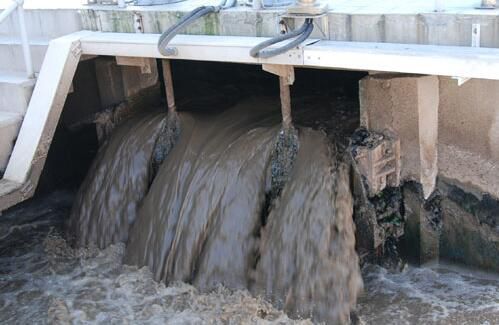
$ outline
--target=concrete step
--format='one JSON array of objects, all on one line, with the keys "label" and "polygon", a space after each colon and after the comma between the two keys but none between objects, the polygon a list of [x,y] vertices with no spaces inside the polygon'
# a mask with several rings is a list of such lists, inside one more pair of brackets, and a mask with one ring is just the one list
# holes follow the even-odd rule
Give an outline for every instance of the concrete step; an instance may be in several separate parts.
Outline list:
[{"label": "concrete step", "polygon": [[24,72],[5,71],[0,70],[0,111],[2,112],[15,113],[24,116],[35,84],[35,79],[27,79]]},{"label": "concrete step", "polygon": [[15,113],[10,112],[0,111],[0,171],[3,173],[6,167],[14,145],[16,139],[23,119],[23,115]]},{"label": "concrete step", "polygon": [[[6,37],[0,36],[0,70],[5,70],[21,72],[25,70],[25,66],[23,52],[21,43],[19,39],[11,37]],[[49,41],[47,40],[38,40],[34,39],[30,41],[30,48],[35,72],[39,72],[41,68],[45,54],[47,50]]]}]

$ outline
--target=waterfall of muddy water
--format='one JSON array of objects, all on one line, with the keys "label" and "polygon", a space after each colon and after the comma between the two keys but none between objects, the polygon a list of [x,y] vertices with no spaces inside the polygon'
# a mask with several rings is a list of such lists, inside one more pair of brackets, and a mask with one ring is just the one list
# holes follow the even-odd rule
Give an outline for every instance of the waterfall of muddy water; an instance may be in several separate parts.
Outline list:
[{"label": "waterfall of muddy water", "polygon": [[172,283],[168,287],[153,280],[151,272],[146,268],[123,265],[122,261],[125,249],[123,243],[111,245],[103,250],[79,248],[75,249],[68,245],[60,235],[64,219],[68,216],[72,196],[62,192],[28,202],[2,215],[0,219],[0,324],[227,324],[312,324],[308,320],[295,322],[260,298],[253,298],[247,290],[234,291],[220,286],[210,293],[201,293],[191,285],[183,283]]},{"label": "waterfall of muddy water", "polygon": [[150,181],[150,170],[151,158],[157,136],[165,122],[165,114],[151,113],[145,116],[133,118],[120,127],[108,138],[99,151],[85,180],[81,186],[72,210],[69,223],[70,232],[78,246],[90,246],[95,245],[100,248],[104,248],[113,243],[123,242],[127,240],[129,227],[134,221],[136,217],[137,206],[146,194]]},{"label": "waterfall of muddy water", "polygon": [[217,115],[181,115],[182,131],[178,142],[161,167],[139,212],[139,217],[132,228],[127,248],[127,263],[149,266],[158,280],[171,281],[175,280],[192,281],[202,288],[210,288],[213,284],[222,282],[231,287],[239,288],[247,286],[247,272],[256,248],[255,235],[260,224],[262,208],[269,183],[268,163],[278,129],[279,116],[277,110],[269,109],[270,105],[257,105],[253,102],[247,102]]},{"label": "waterfall of muddy water", "polygon": [[348,322],[350,309],[354,305],[362,283],[358,266],[358,259],[355,249],[354,226],[352,222],[352,199],[350,191],[347,164],[338,163],[333,149],[323,134],[309,129],[301,129],[299,136],[299,150],[289,179],[270,211],[268,222],[262,232],[262,238],[259,251],[261,256],[256,268],[254,290],[258,293],[263,292],[292,315],[313,316],[314,320],[323,321],[335,324]]},{"label": "waterfall of muddy water", "polygon": [[[173,132],[164,132],[164,115],[154,115],[132,121],[121,127],[103,148],[78,196],[71,218],[71,227],[79,244],[84,246],[95,243],[101,248],[128,239],[125,260],[126,264],[149,267],[155,279],[169,283],[180,281],[191,283],[204,291],[212,290],[221,284],[232,289],[252,288],[254,292],[270,298],[295,316],[336,323],[347,323],[350,310],[362,285],[354,243],[351,196],[346,165],[339,163],[336,153],[324,133],[305,128],[292,129],[280,131],[280,111],[274,103],[259,99],[246,101],[222,112],[180,113]],[[159,144],[166,143],[168,148],[149,188],[150,164],[156,160],[154,150],[159,133]]]}]

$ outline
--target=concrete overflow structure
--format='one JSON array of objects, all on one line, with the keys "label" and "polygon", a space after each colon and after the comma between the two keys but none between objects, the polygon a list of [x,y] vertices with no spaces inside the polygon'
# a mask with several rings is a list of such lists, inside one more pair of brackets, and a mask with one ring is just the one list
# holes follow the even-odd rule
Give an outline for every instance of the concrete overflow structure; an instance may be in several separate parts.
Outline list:
[{"label": "concrete overflow structure", "polygon": [[[499,9],[481,10],[479,1],[460,0],[448,1],[436,13],[434,1],[341,1],[328,1],[329,12],[316,20],[312,39],[301,47],[275,59],[267,61],[252,59],[247,54],[249,48],[263,37],[276,36],[283,27],[293,29],[301,24],[302,20],[283,17],[283,9],[266,9],[256,10],[241,3],[236,7],[203,17],[185,30],[185,34],[198,36],[175,38],[180,56],[171,58],[261,64],[267,63],[322,68],[335,68],[367,71],[369,75],[360,81],[360,99],[361,125],[372,131],[396,133],[400,141],[400,181],[421,183],[421,193],[406,195],[406,218],[415,221],[418,238],[432,238],[422,245],[422,262],[442,256],[499,270],[499,235],[494,222],[482,222],[485,217],[499,221],[499,211],[486,208],[499,199],[499,42]],[[83,5],[76,1],[28,1],[24,4],[27,28],[35,72],[40,72],[45,55],[50,41],[59,37],[84,30],[111,34],[83,32],[73,37],[73,46],[63,48],[69,53],[79,52],[72,58],[74,70],[78,61],[95,69],[98,92],[100,100],[82,109],[90,114],[126,100],[133,102],[144,100],[144,93],[158,95],[158,73],[154,58],[161,58],[155,47],[158,35],[195,7],[219,2],[195,0],[156,6]],[[59,105],[57,114],[49,107],[42,121],[47,121],[30,158],[23,163],[8,161],[25,155],[26,150],[20,145],[30,143],[29,139],[17,138],[35,81],[23,76],[24,66],[17,17],[11,15],[0,27],[0,132],[2,141],[0,149],[0,167],[14,182],[3,182],[0,210],[32,196],[68,91],[54,88],[51,105]],[[437,190],[444,198],[441,205],[443,222],[435,241],[435,227],[428,228],[427,202]],[[62,64],[61,80],[70,91],[73,74]],[[25,134],[29,134],[28,121],[35,123],[41,119],[34,115],[33,119],[25,118]],[[223,47],[232,49],[234,56],[221,56]],[[456,227],[461,224],[470,225],[459,236]],[[460,201],[459,190],[467,194],[467,202]],[[1,0],[0,8],[4,8],[10,0]],[[486,243],[487,252],[477,253]],[[202,38],[206,35],[222,37],[218,38]],[[24,171],[18,172],[23,164],[27,166]],[[429,236],[425,229],[433,229]]]}]

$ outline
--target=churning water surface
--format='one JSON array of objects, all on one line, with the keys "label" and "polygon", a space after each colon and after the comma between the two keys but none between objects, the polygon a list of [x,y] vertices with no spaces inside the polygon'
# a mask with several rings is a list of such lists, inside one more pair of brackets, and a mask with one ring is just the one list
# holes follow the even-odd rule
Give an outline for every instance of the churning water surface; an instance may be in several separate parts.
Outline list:
[{"label": "churning water surface", "polygon": [[[234,291],[221,287],[209,293],[201,294],[193,286],[180,282],[167,286],[154,281],[148,269],[122,265],[124,245],[114,245],[102,250],[71,249],[60,236],[63,222],[68,216],[73,197],[67,192],[58,192],[22,204],[2,216],[0,220],[0,324],[88,323],[127,324],[278,324],[311,323],[307,320],[294,321],[262,299],[253,297],[245,290]],[[400,273],[393,273],[377,266],[369,266],[363,270],[364,290],[358,304],[358,310],[361,320],[368,324],[499,324],[499,278],[495,275],[449,266],[422,268],[410,267]]]},{"label": "churning water surface", "polygon": [[[363,268],[364,290],[357,301],[357,293],[361,286],[357,255],[354,250],[352,207],[347,168],[323,132],[299,127],[293,167],[276,195],[272,191],[282,167],[274,158],[279,149],[279,118],[262,106],[262,102],[249,101],[210,119],[189,114],[182,116],[180,139],[156,173],[151,168],[150,159],[163,116],[152,114],[125,125],[101,149],[77,197],[67,192],[58,192],[26,202],[5,213],[0,219],[0,323],[29,324],[59,323],[164,324],[274,324],[312,323],[308,316],[333,323],[345,321],[356,300],[359,320],[369,324],[439,323],[444,324],[494,324],[499,322],[499,277],[445,266],[428,268],[406,268],[403,272],[393,273],[375,265]],[[75,246],[67,245],[64,233],[68,219]],[[230,288],[217,284],[224,281]],[[305,319],[292,320],[300,315]]]}]

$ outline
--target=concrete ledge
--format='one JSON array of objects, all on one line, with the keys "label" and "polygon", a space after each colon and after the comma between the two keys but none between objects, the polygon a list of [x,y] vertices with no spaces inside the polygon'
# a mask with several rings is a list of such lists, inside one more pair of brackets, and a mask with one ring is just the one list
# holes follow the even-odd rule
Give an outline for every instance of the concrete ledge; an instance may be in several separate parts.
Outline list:
[{"label": "concrete ledge", "polygon": [[23,116],[29,103],[35,82],[35,79],[28,79],[25,77],[25,73],[15,73],[3,71],[0,70],[0,111],[19,114]]},{"label": "concrete ledge", "polygon": [[464,150],[460,147],[448,145],[440,143],[438,148],[439,152],[439,173],[446,178],[454,180],[460,184],[464,185],[468,191],[474,192],[477,196],[484,193],[488,193],[499,199],[499,161],[488,160],[476,153]]},{"label": "concrete ledge", "polygon": [[21,125],[22,119],[22,115],[10,112],[6,112],[0,111],[0,171],[4,172],[10,157],[15,140],[17,137],[19,129]]}]

